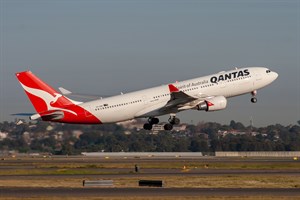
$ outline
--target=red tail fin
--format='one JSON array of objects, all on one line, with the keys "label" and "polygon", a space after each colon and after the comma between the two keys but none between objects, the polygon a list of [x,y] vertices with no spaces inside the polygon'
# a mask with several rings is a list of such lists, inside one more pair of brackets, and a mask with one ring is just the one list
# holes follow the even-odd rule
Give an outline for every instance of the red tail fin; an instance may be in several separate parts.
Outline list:
[{"label": "red tail fin", "polygon": [[64,107],[68,105],[72,105],[73,103],[68,99],[63,96],[51,87],[36,76],[31,72],[30,71],[27,71],[23,72],[15,73],[20,83],[24,89],[27,95],[37,112],[40,113],[51,110],[55,110],[55,108],[60,108]]}]

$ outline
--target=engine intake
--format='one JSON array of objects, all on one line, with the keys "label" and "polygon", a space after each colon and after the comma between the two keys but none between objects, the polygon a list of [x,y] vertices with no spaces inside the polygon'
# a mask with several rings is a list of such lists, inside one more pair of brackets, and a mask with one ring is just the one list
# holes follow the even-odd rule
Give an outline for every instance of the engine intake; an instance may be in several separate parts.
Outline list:
[{"label": "engine intake", "polygon": [[202,102],[195,107],[195,109],[200,110],[205,110],[207,112],[221,110],[226,108],[227,104],[227,99],[223,96],[217,96],[215,97],[214,97],[207,99],[203,102]]}]

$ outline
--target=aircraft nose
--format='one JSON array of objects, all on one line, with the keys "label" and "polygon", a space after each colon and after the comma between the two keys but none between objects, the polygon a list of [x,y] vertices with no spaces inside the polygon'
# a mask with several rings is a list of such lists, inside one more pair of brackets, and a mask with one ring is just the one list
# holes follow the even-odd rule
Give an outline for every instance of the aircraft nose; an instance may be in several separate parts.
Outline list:
[{"label": "aircraft nose", "polygon": [[273,73],[274,80],[276,80],[278,76],[278,73],[274,72]]}]

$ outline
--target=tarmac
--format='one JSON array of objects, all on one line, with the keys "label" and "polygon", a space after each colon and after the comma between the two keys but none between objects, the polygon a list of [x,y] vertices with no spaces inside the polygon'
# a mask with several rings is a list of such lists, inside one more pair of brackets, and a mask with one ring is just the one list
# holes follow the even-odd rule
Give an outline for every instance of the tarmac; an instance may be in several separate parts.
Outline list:
[{"label": "tarmac", "polygon": [[275,196],[294,197],[300,197],[300,188],[290,188],[286,189],[278,188],[264,188],[266,189],[258,188],[147,188],[80,188],[48,188],[36,187],[32,188],[22,187],[21,188],[15,187],[0,187],[0,197],[3,198],[7,197],[26,198],[59,197],[122,197],[139,196],[144,197],[148,196],[153,197],[177,197],[182,196],[186,197],[209,196],[219,197],[234,196],[244,197],[253,196],[268,196],[271,194]]},{"label": "tarmac", "polygon": [[[238,158],[217,158],[213,157],[191,158],[157,158],[153,157],[143,158],[90,158],[80,157],[32,158],[3,159],[0,163],[0,169],[2,173],[0,180],[3,184],[7,181],[50,180],[81,180],[90,179],[94,180],[106,179],[117,180],[125,178],[136,178],[137,180],[141,177],[157,178],[170,176],[175,177],[180,177],[184,181],[185,177],[216,176],[242,176],[246,175],[261,176],[281,176],[300,178],[300,168],[284,169],[230,169],[194,168],[191,170],[181,170],[177,168],[142,168],[139,173],[134,173],[134,164],[145,163],[154,163],[173,162],[178,164],[178,162],[183,164],[188,162],[193,163],[197,162],[204,163],[229,163],[242,162],[246,165],[255,163],[270,164],[270,165],[279,163],[284,166],[288,166],[300,162],[295,161],[291,158],[252,158],[246,159]],[[0,185],[0,199],[13,198],[44,198],[55,197],[59,198],[70,197],[78,198],[83,197],[132,197],[136,196],[143,197],[220,197],[259,197],[283,197],[300,198],[300,187],[290,188],[242,188],[238,187],[232,188],[215,188],[207,186],[207,188],[189,187],[179,188],[181,187],[168,187],[168,185],[161,188],[141,187],[128,187],[124,186],[112,187],[81,187],[79,182],[77,187],[64,187],[50,186],[44,187],[40,185],[33,187],[7,186],[4,184]],[[55,174],[47,173],[57,169],[50,166],[58,166],[61,164],[72,164],[72,163],[84,165],[82,166],[98,163],[112,163],[121,164],[128,163],[133,166],[132,168],[93,168],[96,174]],[[10,173],[4,174],[13,170],[29,170],[36,169],[41,164],[49,165],[49,167],[43,168],[38,168],[38,170],[45,171],[42,175],[36,174],[29,174],[15,175]],[[80,172],[80,169],[74,169]]]}]

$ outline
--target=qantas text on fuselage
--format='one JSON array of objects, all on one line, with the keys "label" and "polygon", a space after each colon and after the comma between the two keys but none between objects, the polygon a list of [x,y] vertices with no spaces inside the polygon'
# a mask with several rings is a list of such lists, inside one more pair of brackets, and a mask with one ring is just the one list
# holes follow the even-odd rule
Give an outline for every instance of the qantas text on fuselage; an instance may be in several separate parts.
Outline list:
[{"label": "qantas text on fuselage", "polygon": [[233,79],[241,77],[248,76],[250,75],[250,73],[248,69],[244,69],[244,70],[222,74],[221,74],[218,76],[212,76],[210,79],[211,82],[214,83],[218,83],[220,81],[224,81]]},{"label": "qantas text on fuselage", "polygon": [[29,71],[15,73],[18,79],[34,107],[37,112],[29,114],[31,120],[41,119],[47,121],[66,123],[91,124],[113,123],[138,118],[148,118],[148,122],[144,124],[144,129],[151,130],[153,125],[159,123],[158,116],[170,114],[168,122],[164,126],[164,130],[171,130],[173,126],[179,124],[180,120],[176,117],[176,113],[186,110],[192,109],[197,110],[203,110],[208,112],[221,110],[226,108],[228,98],[249,93],[252,95],[251,102],[255,103],[257,91],[273,82],[279,75],[265,67],[248,67],[221,72],[211,75],[168,84],[156,87],[104,98],[98,98],[92,101],[80,102],[70,99],[68,95],[80,96],[84,95],[75,94],[63,88],[58,92]]}]

